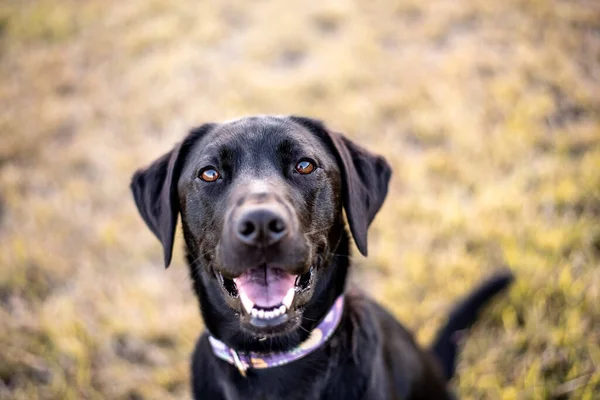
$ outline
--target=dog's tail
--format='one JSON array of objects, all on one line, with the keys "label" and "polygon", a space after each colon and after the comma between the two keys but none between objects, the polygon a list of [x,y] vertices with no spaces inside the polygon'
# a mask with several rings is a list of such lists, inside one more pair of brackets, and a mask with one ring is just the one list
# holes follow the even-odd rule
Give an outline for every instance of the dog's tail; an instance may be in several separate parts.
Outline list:
[{"label": "dog's tail", "polygon": [[457,333],[470,327],[476,320],[479,312],[490,299],[508,286],[514,279],[514,275],[509,271],[505,271],[494,276],[482,284],[460,303],[454,309],[451,313],[446,324],[438,333],[431,347],[431,352],[436,356],[442,367],[446,379],[449,380],[454,376],[457,350]]}]

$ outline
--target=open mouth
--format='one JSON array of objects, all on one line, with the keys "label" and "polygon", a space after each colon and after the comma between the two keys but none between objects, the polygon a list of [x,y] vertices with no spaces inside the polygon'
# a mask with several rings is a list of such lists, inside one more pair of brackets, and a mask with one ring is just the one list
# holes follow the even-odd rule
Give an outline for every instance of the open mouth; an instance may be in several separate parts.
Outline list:
[{"label": "open mouth", "polygon": [[294,302],[296,295],[310,289],[313,273],[313,267],[307,272],[301,275],[290,274],[279,268],[263,266],[249,270],[235,279],[229,279],[217,272],[217,276],[226,292],[233,298],[239,298],[244,314],[250,317],[250,323],[258,327],[270,327],[284,323],[289,318],[289,311],[293,309]]}]

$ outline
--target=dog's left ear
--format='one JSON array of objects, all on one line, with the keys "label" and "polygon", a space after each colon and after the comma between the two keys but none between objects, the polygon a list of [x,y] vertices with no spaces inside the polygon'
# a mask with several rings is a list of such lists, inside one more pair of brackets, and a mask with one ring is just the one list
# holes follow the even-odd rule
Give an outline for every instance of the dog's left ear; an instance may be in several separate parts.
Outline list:
[{"label": "dog's left ear", "polygon": [[383,157],[370,152],[350,140],[341,134],[329,131],[320,121],[302,117],[291,117],[292,120],[306,127],[322,139],[331,147],[340,167],[342,175],[342,197],[343,203],[354,240],[360,252],[365,256],[367,255],[367,229],[382,205],[388,190],[388,185],[391,175],[391,168],[388,163]]},{"label": "dog's left ear", "polygon": [[137,208],[149,228],[160,241],[163,247],[165,267],[169,266],[172,256],[173,245],[179,209],[179,203],[176,186],[178,175],[176,169],[177,160],[180,152],[180,144],[172,150],[156,160],[149,166],[135,172],[130,185]]},{"label": "dog's left ear", "polygon": [[207,124],[191,131],[185,139],[172,150],[156,160],[150,165],[135,172],[130,185],[136,205],[142,217],[150,229],[157,237],[163,246],[165,267],[169,266],[171,260],[178,215],[180,210],[177,183],[182,170],[186,154],[193,143],[211,128],[213,124]]}]

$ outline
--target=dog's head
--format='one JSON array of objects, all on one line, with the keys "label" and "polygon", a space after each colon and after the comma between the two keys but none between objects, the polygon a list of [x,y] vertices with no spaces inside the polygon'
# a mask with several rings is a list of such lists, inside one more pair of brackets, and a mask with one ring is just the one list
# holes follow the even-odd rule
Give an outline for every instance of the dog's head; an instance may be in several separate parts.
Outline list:
[{"label": "dog's head", "polygon": [[245,118],[221,124],[208,124],[195,129],[174,149],[134,175],[131,186],[138,209],[147,224],[163,244],[165,266],[170,264],[177,218],[180,213],[193,277],[200,284],[197,288],[206,322],[211,332],[220,329],[215,320],[232,323],[251,336],[274,336],[288,334],[299,327],[306,310],[326,288],[333,287],[328,267],[345,232],[342,208],[345,212],[357,248],[366,256],[368,227],[384,200],[391,172],[386,160],[365,150],[341,135],[327,130],[319,121],[298,117],[265,117]]}]

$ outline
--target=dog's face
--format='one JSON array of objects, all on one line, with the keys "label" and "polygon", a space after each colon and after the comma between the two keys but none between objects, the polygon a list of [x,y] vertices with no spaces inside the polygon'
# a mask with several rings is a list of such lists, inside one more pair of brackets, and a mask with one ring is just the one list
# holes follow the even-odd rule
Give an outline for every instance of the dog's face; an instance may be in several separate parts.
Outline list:
[{"label": "dog's face", "polygon": [[194,255],[204,259],[204,265],[211,269],[221,290],[221,295],[232,310],[238,314],[243,328],[259,332],[293,328],[300,320],[301,310],[311,298],[323,258],[331,252],[328,239],[335,221],[341,219],[341,176],[335,158],[317,138],[304,128],[287,120],[262,118],[240,120],[215,127],[192,146],[178,181],[178,195],[187,237],[196,251]]},{"label": "dog's face", "polygon": [[241,330],[260,337],[286,334],[298,328],[313,297],[332,285],[327,270],[344,230],[342,210],[345,206],[352,233],[359,248],[366,255],[366,231],[385,196],[390,173],[387,163],[339,135],[329,132],[317,121],[294,117],[253,117],[222,124],[205,125],[191,132],[182,144],[147,168],[135,174],[132,185],[137,205],[146,222],[163,243],[166,265],[170,262],[177,214],[181,214],[186,244],[194,278],[202,277],[203,312],[215,312],[230,321],[237,320]]}]

